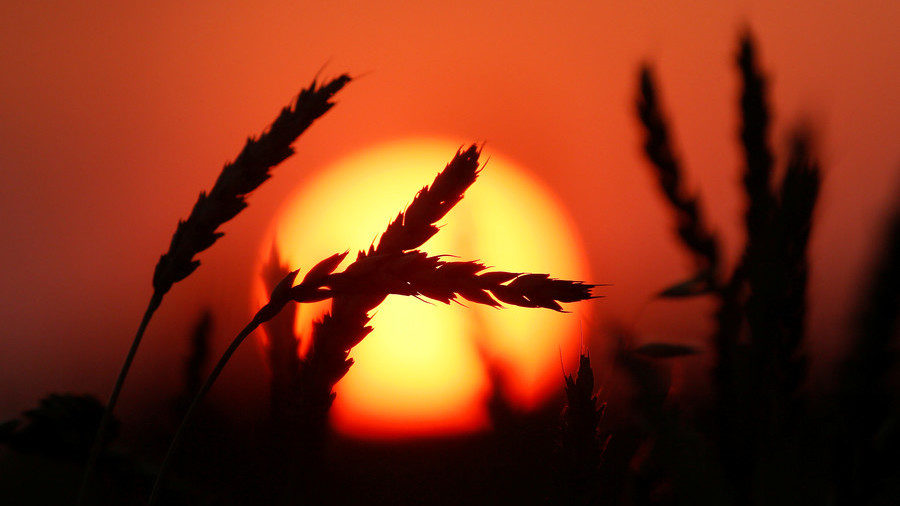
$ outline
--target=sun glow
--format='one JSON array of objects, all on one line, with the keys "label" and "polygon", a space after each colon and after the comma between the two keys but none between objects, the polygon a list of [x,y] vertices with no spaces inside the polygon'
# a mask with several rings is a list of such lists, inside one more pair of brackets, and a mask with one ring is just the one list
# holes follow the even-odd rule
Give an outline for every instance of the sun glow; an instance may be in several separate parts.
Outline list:
[{"label": "sun glow", "polygon": [[[331,412],[334,427],[345,434],[373,439],[468,432],[487,427],[488,421],[484,404],[491,389],[488,367],[500,367],[507,394],[522,410],[535,407],[560,385],[559,352],[573,357],[577,346],[578,316],[539,309],[481,307],[467,302],[445,306],[392,295],[374,311],[373,332],[350,352],[356,363],[336,388],[337,396]],[[298,190],[279,213],[262,251],[260,264],[268,260],[273,241],[281,258],[302,271],[335,252],[367,248],[393,219],[451,158],[460,145],[435,139],[411,139],[378,146],[335,162]],[[548,192],[512,162],[491,151],[485,168],[461,202],[443,220],[442,230],[422,248],[431,254],[450,254],[465,260],[477,259],[501,271],[551,273],[554,277],[590,281],[587,265],[570,221]],[[308,336],[312,320],[327,310],[327,303],[301,307],[296,325],[299,335]]]}]

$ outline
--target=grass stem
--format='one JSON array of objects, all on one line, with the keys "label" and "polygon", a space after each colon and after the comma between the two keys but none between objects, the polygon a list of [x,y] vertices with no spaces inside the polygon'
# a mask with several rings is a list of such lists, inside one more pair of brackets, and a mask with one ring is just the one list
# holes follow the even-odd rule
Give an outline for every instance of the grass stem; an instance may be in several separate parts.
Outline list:
[{"label": "grass stem", "polygon": [[164,478],[171,464],[171,460],[175,451],[179,446],[186,430],[192,420],[198,406],[212,386],[233,354],[248,336],[264,321],[259,312],[240,332],[234,339],[216,364],[205,382],[194,397],[185,414],[174,436],[161,465],[147,505],[152,506],[157,501]]},{"label": "grass stem", "polygon": [[86,465],[76,501],[77,506],[83,505],[87,494],[87,490],[95,472],[98,460],[104,449],[108,429],[113,417],[113,412],[134,358],[146,329],[152,316],[161,304],[163,294],[158,291],[154,291],[120,371],[100,422]]}]

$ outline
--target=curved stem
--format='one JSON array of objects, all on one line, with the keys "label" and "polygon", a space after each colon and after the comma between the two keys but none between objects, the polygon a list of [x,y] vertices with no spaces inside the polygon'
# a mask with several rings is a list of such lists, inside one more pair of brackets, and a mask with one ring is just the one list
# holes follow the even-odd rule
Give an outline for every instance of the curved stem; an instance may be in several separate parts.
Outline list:
[{"label": "curved stem", "polygon": [[136,353],[146,329],[152,316],[161,303],[164,294],[157,291],[154,291],[120,371],[102,417],[93,443],[89,454],[76,501],[76,506],[81,506],[85,500],[88,486],[93,477],[99,458],[103,451],[113,412]]},{"label": "curved stem", "polygon": [[175,449],[179,446],[185,431],[192,419],[197,407],[208,392],[230,358],[246,338],[262,323],[262,319],[258,313],[240,332],[231,343],[213,369],[207,379],[193,399],[184,416],[175,434],[162,463],[148,502],[148,506],[155,504],[158,498],[164,477],[170,466]]}]

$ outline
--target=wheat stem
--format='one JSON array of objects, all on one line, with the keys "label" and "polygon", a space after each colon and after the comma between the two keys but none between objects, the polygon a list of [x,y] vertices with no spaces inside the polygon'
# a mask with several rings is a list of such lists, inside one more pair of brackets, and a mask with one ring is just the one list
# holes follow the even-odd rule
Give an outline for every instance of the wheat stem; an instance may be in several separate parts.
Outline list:
[{"label": "wheat stem", "polygon": [[[291,299],[292,286],[299,270],[288,272],[279,283],[272,289],[269,302],[259,310],[251,320],[234,339],[216,364],[204,383],[191,402],[168,448],[152,490],[148,505],[154,504],[158,497],[162,481],[170,466],[174,452],[180,444],[186,429],[192,420],[197,407],[208,392],[234,353],[247,337],[259,326],[275,317]],[[344,255],[337,254],[324,260],[311,269],[301,284],[292,288],[296,291],[304,288],[305,284],[318,282],[320,278],[328,275],[335,268]],[[311,302],[323,299],[315,289],[309,289],[307,293],[307,298],[301,298],[297,302]]]},{"label": "wheat stem", "polygon": [[148,505],[152,506],[159,496],[161,485],[170,465],[175,450],[180,444],[186,430],[193,419],[197,407],[206,395],[234,353],[243,342],[263,321],[260,312],[246,325],[234,339],[216,364],[207,379],[193,399],[184,416],[174,436],[161,465],[149,499]]},{"label": "wheat stem", "polygon": [[152,316],[161,303],[163,294],[158,291],[154,291],[120,371],[102,417],[93,443],[89,454],[76,501],[77,506],[83,505],[86,497],[88,485],[93,477],[99,458],[104,448],[105,439],[111,422],[113,412],[134,358],[146,329]]},{"label": "wheat stem", "polygon": [[153,296],[123,365],[106,408],[88,459],[76,502],[77,506],[83,505],[87,486],[95,471],[115,405],[149,320],[171,287],[191,274],[201,263],[193,257],[208,248],[224,234],[217,229],[241,212],[247,205],[245,200],[248,195],[270,177],[269,171],[295,153],[292,145],[307,128],[333,106],[332,97],[352,79],[346,75],[342,75],[320,86],[316,81],[299,93],[294,103],[284,108],[270,126],[257,138],[250,138],[235,160],[225,165],[209,193],[202,192],[187,219],[179,222],[167,252],[161,256],[153,272]]}]

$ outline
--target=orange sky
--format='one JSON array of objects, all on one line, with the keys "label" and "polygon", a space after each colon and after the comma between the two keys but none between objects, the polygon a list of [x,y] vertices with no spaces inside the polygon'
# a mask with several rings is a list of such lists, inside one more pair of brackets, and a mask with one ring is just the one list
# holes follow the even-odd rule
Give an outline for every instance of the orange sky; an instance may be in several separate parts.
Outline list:
[{"label": "orange sky", "polygon": [[[889,2],[569,2],[319,2],[145,2],[5,2],[0,9],[0,146],[2,245],[0,249],[0,418],[10,417],[49,391],[88,391],[106,395],[149,295],[152,267],[167,245],[177,219],[186,216],[200,189],[209,189],[223,162],[235,156],[247,134],[256,134],[326,62],[324,73],[367,73],[339,95],[340,104],[303,137],[296,154],[251,199],[251,208],[225,227],[226,237],[201,256],[203,267],[173,290],[151,327],[122,402],[126,409],[142,396],[138,387],[160,378],[174,389],[175,380],[166,368],[179,367],[197,303],[214,307],[220,344],[248,318],[250,281],[257,246],[281,201],[319,168],[347,154],[393,138],[432,135],[486,144],[528,168],[566,204],[582,236],[596,281],[612,283],[599,306],[605,317],[634,322],[639,307],[660,287],[686,274],[689,263],[672,239],[670,218],[658,197],[652,176],[641,158],[633,105],[637,62],[647,58],[656,63],[664,97],[690,176],[734,254],[741,238],[735,115],[736,79],[731,62],[738,29],[748,21],[759,39],[764,64],[772,77],[776,141],[797,117],[810,116],[822,134],[825,180],[812,247],[812,332],[816,342],[833,343],[842,333],[882,217],[898,184],[900,115],[897,23],[900,5]],[[642,312],[636,326],[648,338],[702,342],[702,311],[685,319],[683,306],[656,302]],[[248,348],[226,372],[225,385],[262,373],[258,354]],[[219,392],[248,402],[250,395],[223,385]],[[813,367],[828,367],[827,352]]]}]

